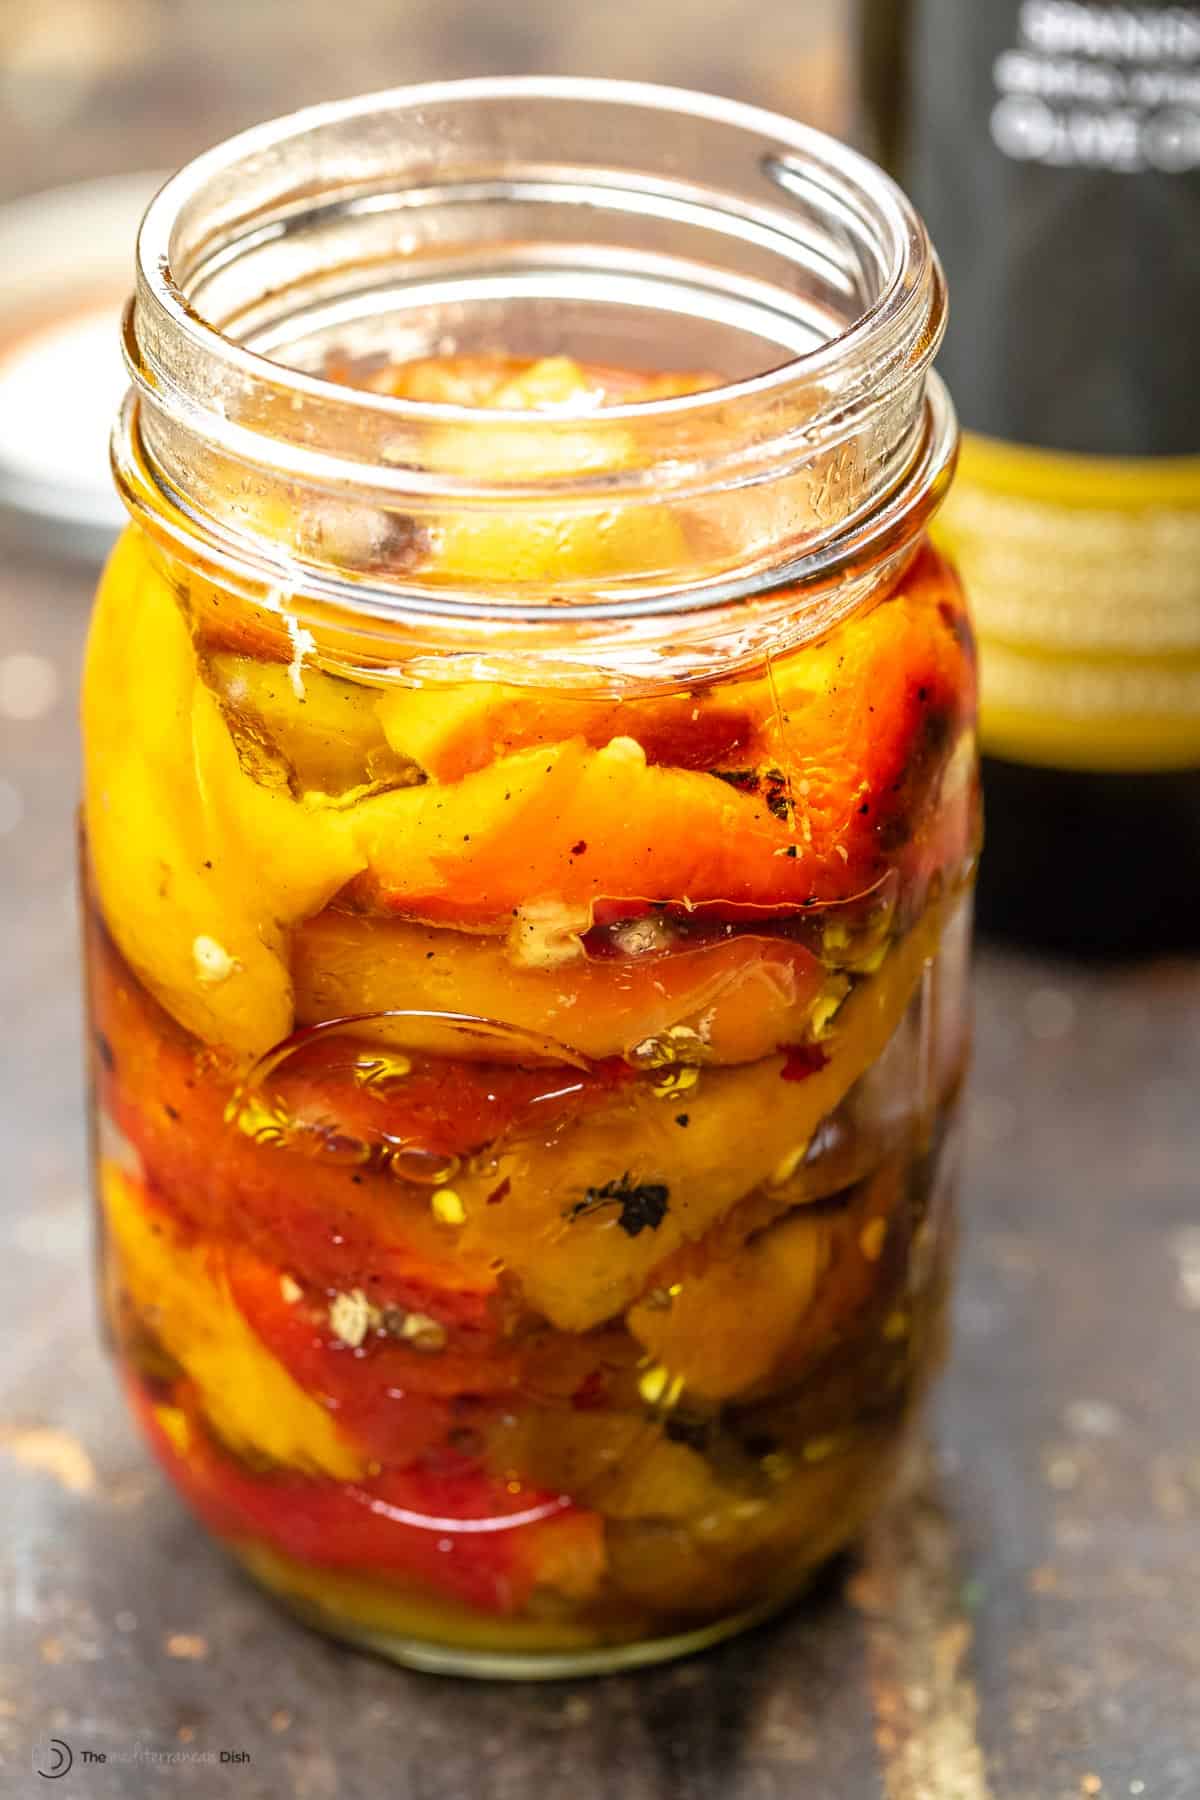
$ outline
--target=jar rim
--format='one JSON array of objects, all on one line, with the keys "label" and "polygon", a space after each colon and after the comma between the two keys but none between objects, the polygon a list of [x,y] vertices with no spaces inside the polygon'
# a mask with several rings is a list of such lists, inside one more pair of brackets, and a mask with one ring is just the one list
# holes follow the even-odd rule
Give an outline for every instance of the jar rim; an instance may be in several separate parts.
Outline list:
[{"label": "jar rim", "polygon": [[[133,394],[113,439],[117,482],[131,510],[161,536],[277,590],[400,624],[410,619],[599,627],[715,614],[782,587],[830,590],[846,567],[860,596],[871,559],[894,568],[946,491],[957,438],[952,406],[930,367],[945,325],[943,274],[918,213],[889,177],[854,150],[810,127],[731,99],[649,84],[570,77],[501,77],[421,84],[318,106],[251,128],[196,158],[160,189],[139,232],[137,286],[124,331]],[[437,312],[430,289],[451,294],[464,317],[489,281],[501,335],[531,294],[563,296],[562,280],[574,284],[552,332],[585,362],[597,311],[620,351],[629,319],[651,322],[656,369],[706,366],[672,354],[679,342],[735,347],[708,365],[728,378],[685,395],[579,409],[473,407],[395,397],[333,378],[313,348],[374,343],[391,362]],[[451,573],[343,554],[371,517],[415,531],[474,530],[491,516],[536,532],[561,519],[647,519],[663,505],[696,524],[669,553],[650,524],[655,552],[600,569],[559,565],[548,575],[500,552]],[[805,347],[764,367],[748,357],[795,343]],[[614,461],[609,434],[624,434],[632,453]],[[542,444],[573,452],[557,465]]]},{"label": "jar rim", "polygon": [[[622,104],[722,123],[778,141],[783,150],[805,153],[813,166],[871,202],[888,233],[889,271],[878,298],[839,333],[772,368],[685,395],[604,406],[605,422],[696,415],[733,401],[767,397],[801,375],[811,377],[852,362],[864,340],[911,327],[923,362],[933,357],[944,330],[944,294],[928,294],[928,274],[940,290],[940,270],[920,217],[902,190],[875,163],[835,137],[779,113],[726,97],[669,85],[591,76],[481,76],[407,85],[301,109],[240,131],[187,163],[164,183],[146,210],[136,243],[139,299],[153,302],[194,350],[216,356],[245,377],[277,379],[285,368],[211,325],[191,304],[173,272],[173,234],[182,209],[200,198],[207,184],[244,162],[330,124],[449,102],[497,99],[564,99]],[[327,378],[286,367],[288,385],[298,393],[352,395],[354,405],[387,419],[467,425],[481,419],[481,408],[398,397],[345,386]],[[545,414],[517,408],[489,408],[483,415],[489,423],[533,432],[545,428]],[[780,161],[778,179],[786,192],[787,164]]]}]

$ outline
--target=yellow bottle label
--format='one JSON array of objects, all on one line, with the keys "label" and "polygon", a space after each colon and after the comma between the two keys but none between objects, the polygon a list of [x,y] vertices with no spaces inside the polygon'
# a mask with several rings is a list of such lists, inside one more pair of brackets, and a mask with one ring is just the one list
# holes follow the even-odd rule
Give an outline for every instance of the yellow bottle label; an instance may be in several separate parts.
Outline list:
[{"label": "yellow bottle label", "polygon": [[1200,764],[1200,457],[1125,460],[1036,450],[970,434],[964,440],[958,477],[934,534],[957,561],[971,599],[981,646],[982,736],[985,749],[1007,760],[1097,771],[1168,769]]}]

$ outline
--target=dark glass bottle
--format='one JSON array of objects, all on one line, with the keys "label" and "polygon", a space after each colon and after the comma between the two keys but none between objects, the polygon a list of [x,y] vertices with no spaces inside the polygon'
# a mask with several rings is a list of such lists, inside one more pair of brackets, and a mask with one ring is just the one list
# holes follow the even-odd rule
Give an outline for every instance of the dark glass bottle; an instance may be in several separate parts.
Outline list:
[{"label": "dark glass bottle", "polygon": [[940,528],[972,596],[981,641],[987,838],[979,885],[979,919],[992,933],[1091,954],[1200,946],[1200,5],[1035,0],[862,0],[859,16],[863,138],[917,200],[948,271],[952,316],[942,362],[966,431],[960,473]]}]

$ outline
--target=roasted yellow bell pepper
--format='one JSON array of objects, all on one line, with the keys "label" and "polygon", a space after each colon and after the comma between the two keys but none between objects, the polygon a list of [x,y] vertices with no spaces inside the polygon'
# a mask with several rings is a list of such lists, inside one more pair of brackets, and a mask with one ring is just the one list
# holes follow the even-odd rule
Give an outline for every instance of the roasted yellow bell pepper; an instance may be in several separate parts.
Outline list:
[{"label": "roasted yellow bell pepper", "polygon": [[184,1235],[117,1165],[106,1161],[101,1169],[102,1199],[117,1279],[139,1319],[194,1382],[202,1409],[214,1432],[232,1448],[284,1465],[349,1480],[362,1473],[363,1461],[341,1437],[329,1413],[314,1396],[304,1391],[255,1335],[234,1302],[224,1274],[221,1249]]},{"label": "roasted yellow bell pepper", "polygon": [[363,865],[348,820],[335,809],[260,785],[242,764],[216,698],[198,681],[188,629],[166,578],[151,561],[142,533],[130,526],[110,560],[94,614],[84,674],[83,719],[87,741],[86,810],[90,867],[107,926],[130,965],[172,1015],[204,1041],[253,1056],[287,1035],[292,1023],[291,983],[284,955],[286,926],[316,910]]}]

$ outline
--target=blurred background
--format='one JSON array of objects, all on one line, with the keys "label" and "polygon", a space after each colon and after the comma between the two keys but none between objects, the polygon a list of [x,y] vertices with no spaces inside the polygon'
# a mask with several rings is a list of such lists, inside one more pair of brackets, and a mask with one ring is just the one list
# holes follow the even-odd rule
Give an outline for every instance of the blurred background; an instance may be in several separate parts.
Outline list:
[{"label": "blurred background", "polygon": [[602,6],[533,0],[490,6],[483,0],[360,0],[334,7],[309,0],[58,0],[25,6],[11,0],[0,12],[0,188],[8,195],[88,176],[175,165],[243,125],[316,101],[409,82],[493,73],[568,73],[655,80],[710,89],[837,127],[846,103],[845,0],[709,0],[701,7],[674,0],[609,0]]},{"label": "blurred background", "polygon": [[0,7],[0,319],[0,497],[34,518],[34,541],[97,556],[119,519],[106,472],[105,439],[122,385],[112,324],[129,283],[135,222],[162,175],[244,126],[314,102],[406,83],[491,73],[573,73],[663,81],[726,93],[841,131],[850,111],[848,0],[714,1],[698,10],[671,0],[571,7],[535,0],[500,6],[461,0],[435,6],[367,0],[335,9],[306,0],[288,7],[266,0],[50,0],[44,7]]}]

